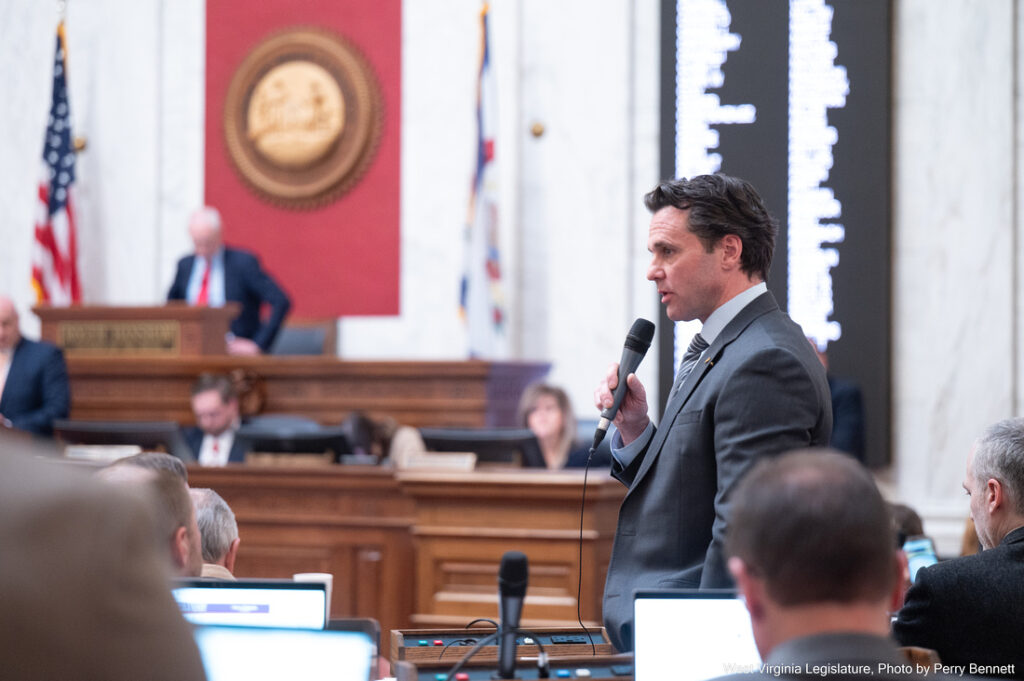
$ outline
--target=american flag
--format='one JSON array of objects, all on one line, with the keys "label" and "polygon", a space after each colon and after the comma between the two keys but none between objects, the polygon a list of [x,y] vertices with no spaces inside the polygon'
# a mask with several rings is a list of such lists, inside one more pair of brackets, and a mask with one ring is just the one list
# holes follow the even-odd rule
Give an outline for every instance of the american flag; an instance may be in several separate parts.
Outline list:
[{"label": "american flag", "polygon": [[499,244],[497,171],[494,152],[497,107],[495,84],[490,62],[490,51],[488,33],[488,5],[484,3],[481,13],[481,59],[478,84],[476,114],[478,135],[476,149],[476,169],[473,179],[465,232],[465,262],[460,293],[460,311],[467,326],[469,356],[473,357],[502,358],[507,355],[505,305],[502,287]]},{"label": "american flag", "polygon": [[42,154],[42,174],[38,190],[39,201],[36,221],[32,265],[32,282],[38,301],[61,305],[80,301],[81,295],[78,275],[75,224],[72,197],[72,187],[75,177],[75,161],[66,75],[65,34],[63,23],[58,26],[53,75],[52,100]]}]

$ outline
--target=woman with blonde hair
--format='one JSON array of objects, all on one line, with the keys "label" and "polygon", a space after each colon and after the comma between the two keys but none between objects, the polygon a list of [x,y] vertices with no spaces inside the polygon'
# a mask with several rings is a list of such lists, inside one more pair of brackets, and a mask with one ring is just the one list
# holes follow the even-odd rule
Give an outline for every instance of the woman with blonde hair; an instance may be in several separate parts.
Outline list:
[{"label": "woman with blonde hair", "polygon": [[[577,428],[576,419],[567,394],[561,388],[543,383],[536,383],[527,387],[520,399],[517,418],[520,425],[530,429],[537,438],[548,469],[586,467],[589,450],[579,446],[576,440]],[[602,464],[594,460],[592,466],[602,465],[607,466],[608,462]]]}]

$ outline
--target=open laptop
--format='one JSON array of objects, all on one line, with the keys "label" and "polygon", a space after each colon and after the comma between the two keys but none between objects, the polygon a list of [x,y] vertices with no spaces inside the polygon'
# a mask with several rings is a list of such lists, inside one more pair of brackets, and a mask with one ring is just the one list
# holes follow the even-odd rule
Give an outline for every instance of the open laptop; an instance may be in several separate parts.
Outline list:
[{"label": "open laptop", "polygon": [[198,626],[193,633],[200,652],[208,681],[279,681],[284,678],[304,681],[370,681],[372,672],[375,647],[368,633],[354,631],[297,629],[279,629],[251,627]]},{"label": "open laptop", "polygon": [[635,681],[659,681],[669,678],[680,681],[697,681],[734,673],[758,671],[761,662],[754,640],[746,606],[733,590],[716,590],[667,589],[663,590],[640,590],[634,593],[634,651]]},{"label": "open laptop", "polygon": [[196,578],[176,580],[171,590],[186,619],[196,624],[261,627],[323,629],[326,623],[326,585],[322,582],[296,582],[289,580],[266,580],[245,579],[231,581]]}]

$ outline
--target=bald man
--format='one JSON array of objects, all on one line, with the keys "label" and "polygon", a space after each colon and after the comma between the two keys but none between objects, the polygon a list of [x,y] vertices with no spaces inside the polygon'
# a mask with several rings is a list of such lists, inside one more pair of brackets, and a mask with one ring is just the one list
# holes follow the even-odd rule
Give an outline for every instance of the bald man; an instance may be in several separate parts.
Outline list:
[{"label": "bald man", "polygon": [[[250,252],[225,246],[222,239],[222,224],[219,212],[212,207],[205,207],[193,213],[189,221],[189,233],[194,245],[194,253],[179,260],[175,278],[168,295],[168,301],[182,300],[194,305],[222,306],[228,301],[238,302],[241,307],[240,315],[231,323],[231,335],[227,348],[231,355],[257,355],[269,350],[290,308],[290,300],[278,284],[263,270],[256,256]],[[260,312],[263,303],[269,304],[270,313],[266,321],[261,323]]]},{"label": "bald man", "polygon": [[63,354],[60,349],[50,343],[33,341],[23,338],[20,333],[18,312],[12,300],[0,294],[0,423],[3,427],[21,430],[41,435],[51,435],[53,420],[67,417],[70,411],[70,391],[67,370]]}]

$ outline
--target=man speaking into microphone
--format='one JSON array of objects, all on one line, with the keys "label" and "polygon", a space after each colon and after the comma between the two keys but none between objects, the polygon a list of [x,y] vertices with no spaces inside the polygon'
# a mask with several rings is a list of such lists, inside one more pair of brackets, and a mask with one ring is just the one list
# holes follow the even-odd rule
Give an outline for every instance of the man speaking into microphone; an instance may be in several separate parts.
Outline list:
[{"label": "man speaking into microphone", "polygon": [[[728,524],[731,494],[741,477],[758,459],[802,447],[827,445],[831,430],[831,406],[825,373],[800,327],[781,310],[766,284],[778,228],[755,189],[744,180],[719,174],[663,182],[644,197],[652,214],[647,245],[652,257],[646,278],[654,282],[671,321],[701,320],[703,326],[682,358],[666,409],[656,429],[649,417],[645,388],[633,373],[628,376],[626,393],[613,421],[617,427],[612,446],[612,475],[630,488],[622,502],[603,601],[603,616],[611,642],[621,651],[632,650],[632,593],[637,588],[717,588],[733,586],[723,558],[723,543]],[[599,410],[611,407],[619,380],[617,364],[612,366],[594,395]]]}]

